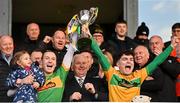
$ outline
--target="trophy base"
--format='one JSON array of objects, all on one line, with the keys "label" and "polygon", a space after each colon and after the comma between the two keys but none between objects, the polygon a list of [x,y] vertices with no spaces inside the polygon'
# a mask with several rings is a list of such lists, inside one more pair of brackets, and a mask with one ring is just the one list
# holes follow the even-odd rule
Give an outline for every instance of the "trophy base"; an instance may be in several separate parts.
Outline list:
[{"label": "trophy base", "polygon": [[91,42],[92,42],[90,38],[80,38],[77,42],[77,47],[79,51],[81,51],[86,50],[91,48]]}]

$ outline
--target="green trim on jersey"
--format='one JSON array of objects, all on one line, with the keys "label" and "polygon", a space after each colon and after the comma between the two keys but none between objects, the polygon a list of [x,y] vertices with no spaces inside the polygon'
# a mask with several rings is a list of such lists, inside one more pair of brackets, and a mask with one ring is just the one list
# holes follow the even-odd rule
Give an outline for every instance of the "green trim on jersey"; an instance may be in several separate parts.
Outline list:
[{"label": "green trim on jersey", "polygon": [[66,77],[67,77],[68,71],[67,72],[65,68],[64,70],[64,66],[63,68],[62,66],[58,68],[56,72],[55,72],[51,75],[47,77],[45,84],[40,88],[38,90],[38,102],[61,102],[64,90]]},{"label": "green trim on jersey", "polygon": [[100,49],[98,45],[93,38],[90,39],[92,40],[91,47],[92,49],[95,53],[98,58],[103,70],[105,71],[109,71],[108,70],[110,67],[111,66],[108,60],[104,55]]},{"label": "green trim on jersey", "polygon": [[157,67],[159,65],[164,62],[164,61],[169,55],[173,49],[174,48],[170,45],[164,50],[165,51],[160,54],[161,55],[156,56],[152,62],[146,66],[146,69],[149,76]]},{"label": "green trim on jersey", "polygon": [[111,77],[110,84],[113,85],[120,86],[128,88],[133,87],[140,87],[141,83],[141,79],[139,78],[134,79],[130,81],[125,80],[127,79],[121,78],[119,78],[121,77],[115,74],[113,74],[112,79]]}]

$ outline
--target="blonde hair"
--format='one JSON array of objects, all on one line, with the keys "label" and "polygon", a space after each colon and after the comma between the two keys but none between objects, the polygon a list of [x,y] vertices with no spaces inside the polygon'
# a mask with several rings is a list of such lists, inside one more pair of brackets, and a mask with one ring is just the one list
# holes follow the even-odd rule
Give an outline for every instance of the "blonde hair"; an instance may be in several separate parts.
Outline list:
[{"label": "blonde hair", "polygon": [[12,65],[17,65],[17,61],[20,60],[20,57],[25,54],[29,54],[27,51],[23,50],[15,53],[13,58],[11,62]]}]

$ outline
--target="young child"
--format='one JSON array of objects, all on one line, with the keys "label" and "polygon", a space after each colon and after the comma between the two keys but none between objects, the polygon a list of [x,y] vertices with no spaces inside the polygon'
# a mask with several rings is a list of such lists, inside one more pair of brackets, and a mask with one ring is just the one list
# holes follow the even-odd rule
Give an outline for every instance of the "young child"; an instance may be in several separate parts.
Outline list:
[{"label": "young child", "polygon": [[45,82],[45,78],[44,74],[34,62],[33,64],[27,51],[20,51],[16,53],[15,52],[14,58],[12,60],[12,65],[17,65],[14,71],[13,71],[8,75],[7,80],[7,85],[10,87],[16,87],[18,88],[16,92],[15,93],[14,97],[13,102],[36,102],[37,100],[37,91],[36,89],[42,86]]}]

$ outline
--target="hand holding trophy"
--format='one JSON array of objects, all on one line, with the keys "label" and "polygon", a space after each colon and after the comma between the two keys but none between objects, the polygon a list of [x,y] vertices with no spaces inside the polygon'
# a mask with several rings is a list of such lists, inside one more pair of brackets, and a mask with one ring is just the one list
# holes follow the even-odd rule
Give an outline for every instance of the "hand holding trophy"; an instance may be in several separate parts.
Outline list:
[{"label": "hand holding trophy", "polygon": [[89,9],[91,10],[81,10],[79,14],[74,15],[70,22],[68,23],[67,30],[67,34],[70,34],[69,37],[71,40],[71,35],[73,35],[73,33],[77,31],[79,35],[78,36],[78,40],[77,45],[79,50],[83,49],[81,48],[87,48],[85,47],[91,44],[91,39],[88,37],[91,37],[91,35],[89,31],[89,24],[90,26],[93,22],[94,24],[94,22],[97,17],[98,12],[98,8],[93,7],[91,8]]}]

